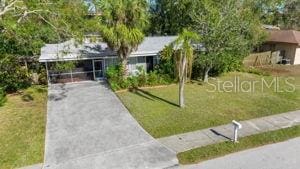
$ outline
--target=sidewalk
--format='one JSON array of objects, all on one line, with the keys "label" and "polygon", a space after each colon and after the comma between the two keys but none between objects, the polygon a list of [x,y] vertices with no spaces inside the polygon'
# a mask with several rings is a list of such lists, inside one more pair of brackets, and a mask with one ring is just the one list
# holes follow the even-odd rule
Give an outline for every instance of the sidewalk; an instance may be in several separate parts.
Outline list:
[{"label": "sidewalk", "polygon": [[[233,138],[233,124],[228,124],[224,125],[210,128],[182,134],[162,138],[158,139],[159,142],[178,153],[190,150],[196,148],[205,146],[230,140]],[[260,133],[286,128],[293,126],[300,125],[300,109],[299,111],[295,111],[281,114],[264,117],[240,122],[243,126],[241,130],[239,130],[239,137],[243,137]]]}]

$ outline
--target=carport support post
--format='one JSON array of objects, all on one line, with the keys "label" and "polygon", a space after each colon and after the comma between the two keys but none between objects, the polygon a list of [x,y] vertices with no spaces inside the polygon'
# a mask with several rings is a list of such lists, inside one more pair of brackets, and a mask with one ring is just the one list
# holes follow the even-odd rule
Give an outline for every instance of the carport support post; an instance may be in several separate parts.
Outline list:
[{"label": "carport support post", "polygon": [[93,68],[93,72],[94,80],[96,80],[95,67],[95,63],[94,65],[95,60],[93,58],[92,62]]},{"label": "carport support post", "polygon": [[50,82],[49,71],[48,66],[48,62],[45,62],[46,70],[47,78],[48,84],[52,83]]}]

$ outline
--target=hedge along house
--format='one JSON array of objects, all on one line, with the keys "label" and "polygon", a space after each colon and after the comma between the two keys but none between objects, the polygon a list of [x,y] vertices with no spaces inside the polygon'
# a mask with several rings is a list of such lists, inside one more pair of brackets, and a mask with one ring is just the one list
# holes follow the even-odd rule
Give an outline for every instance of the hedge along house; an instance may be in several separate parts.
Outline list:
[{"label": "hedge along house", "polygon": [[[48,82],[51,83],[62,83],[83,81],[92,80],[97,80],[105,78],[105,72],[109,66],[117,65],[119,61],[116,51],[111,50],[106,43],[100,42],[94,43],[86,41],[86,42],[80,44],[76,44],[75,40],[71,40],[66,42],[58,44],[46,44],[41,50],[41,55],[39,59],[40,62],[45,63],[46,67]],[[168,45],[176,39],[176,36],[164,36],[160,37],[146,37],[142,43],[138,47],[136,51],[131,54],[128,60],[127,69],[130,74],[134,74],[138,71],[138,67],[142,67],[148,72],[153,70],[154,66],[159,63],[159,55],[162,50]],[[62,69],[57,69],[57,65],[60,65],[60,63],[67,63],[69,62],[73,62],[75,66],[70,70]]]}]

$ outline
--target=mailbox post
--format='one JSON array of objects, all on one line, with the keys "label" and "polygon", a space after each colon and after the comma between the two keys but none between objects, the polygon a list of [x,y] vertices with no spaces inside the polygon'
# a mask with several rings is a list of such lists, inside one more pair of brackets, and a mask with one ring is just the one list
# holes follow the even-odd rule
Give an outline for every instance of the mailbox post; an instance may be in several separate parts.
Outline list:
[{"label": "mailbox post", "polygon": [[232,122],[234,126],[234,140],[233,138],[234,143],[238,143],[238,130],[242,128],[242,125],[238,122],[234,120]]}]

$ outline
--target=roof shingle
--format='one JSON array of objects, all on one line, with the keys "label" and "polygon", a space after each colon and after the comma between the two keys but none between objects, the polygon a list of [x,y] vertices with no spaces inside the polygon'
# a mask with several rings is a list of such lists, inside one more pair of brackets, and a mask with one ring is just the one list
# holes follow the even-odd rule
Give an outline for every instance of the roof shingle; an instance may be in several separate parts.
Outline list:
[{"label": "roof shingle", "polygon": [[300,33],[299,31],[291,30],[268,30],[269,35],[267,41],[268,42],[276,42],[287,43],[296,44],[300,45]]},{"label": "roof shingle", "polygon": [[[111,50],[106,43],[102,42],[95,43],[91,43],[87,42],[82,44],[76,44],[74,40],[71,40],[66,42],[58,44],[46,44],[41,50],[41,55],[39,59],[40,62],[55,61],[72,60],[89,59],[103,57],[107,57],[116,56],[116,52]],[[175,36],[163,36],[159,37],[146,37],[144,41],[139,45],[137,50],[131,54],[131,57],[140,56],[151,56],[156,55],[163,50],[165,46],[170,44],[172,42],[178,37]]]}]

